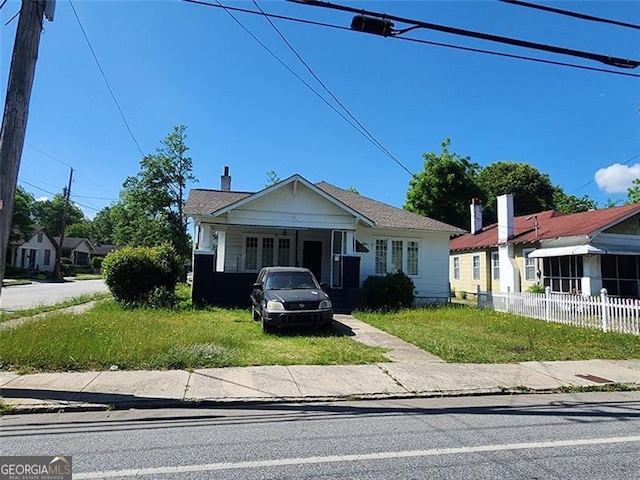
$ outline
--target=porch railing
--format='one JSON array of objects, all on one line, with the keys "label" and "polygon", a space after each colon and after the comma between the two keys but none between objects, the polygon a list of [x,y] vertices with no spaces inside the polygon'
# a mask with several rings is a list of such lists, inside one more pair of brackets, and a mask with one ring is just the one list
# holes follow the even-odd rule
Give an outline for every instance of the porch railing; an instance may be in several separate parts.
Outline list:
[{"label": "porch railing", "polygon": [[606,289],[602,289],[599,296],[589,296],[554,293],[547,287],[545,293],[495,292],[482,292],[478,286],[477,293],[477,307],[482,308],[491,308],[497,311],[515,314],[546,321],[582,327],[596,328],[606,332],[616,332],[640,335],[640,300],[614,297],[609,296]]}]

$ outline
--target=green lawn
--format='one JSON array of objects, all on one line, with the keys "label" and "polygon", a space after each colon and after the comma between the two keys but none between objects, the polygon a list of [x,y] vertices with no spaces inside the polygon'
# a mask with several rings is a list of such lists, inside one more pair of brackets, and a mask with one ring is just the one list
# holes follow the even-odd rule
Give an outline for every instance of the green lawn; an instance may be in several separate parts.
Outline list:
[{"label": "green lawn", "polygon": [[103,370],[115,364],[121,369],[183,369],[230,366],[316,364],[361,364],[389,361],[383,355],[385,349],[368,347],[346,337],[335,335],[329,336],[307,331],[297,334],[263,335],[259,322],[253,322],[249,310],[225,310],[221,309],[199,310],[183,307],[174,311],[124,310],[113,300],[99,303],[94,309],[77,316],[52,314],[45,319],[29,323],[16,328],[0,330],[0,369],[24,372]]},{"label": "green lawn", "polygon": [[561,325],[517,316],[462,306],[447,306],[407,310],[386,314],[358,312],[354,314],[357,318],[407,341],[449,362],[462,363],[503,363],[527,361],[536,361],[640,358],[640,337]]}]

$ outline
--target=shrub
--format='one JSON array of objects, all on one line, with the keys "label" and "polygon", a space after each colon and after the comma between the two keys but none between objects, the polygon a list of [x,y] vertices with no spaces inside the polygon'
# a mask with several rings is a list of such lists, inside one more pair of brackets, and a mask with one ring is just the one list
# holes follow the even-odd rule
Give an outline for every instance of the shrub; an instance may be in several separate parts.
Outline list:
[{"label": "shrub", "polygon": [[72,260],[68,257],[61,257],[60,260],[60,264],[63,265],[73,265]]},{"label": "shrub", "polygon": [[103,276],[107,285],[115,299],[125,307],[169,308],[176,304],[175,290],[181,269],[181,263],[174,249],[168,245],[157,247],[126,247],[120,250],[109,253],[105,258],[102,264]]},{"label": "shrub", "polygon": [[97,256],[91,258],[91,267],[96,270],[100,270],[102,267],[102,263],[104,259],[104,257]]},{"label": "shrub", "polygon": [[462,300],[466,300],[467,298],[467,293],[466,291],[462,291],[460,295],[460,296]]},{"label": "shrub", "polygon": [[544,286],[537,283],[535,284],[530,286],[527,290],[528,293],[545,293],[545,286]]},{"label": "shrub", "polygon": [[30,275],[27,269],[16,267],[9,265],[5,265],[5,278],[10,278],[15,279],[26,278]]},{"label": "shrub", "polygon": [[394,311],[403,308],[409,307],[413,304],[415,287],[413,281],[405,274],[401,270],[384,276],[370,276],[364,281],[363,286],[367,294],[367,306],[371,309],[375,310]]}]

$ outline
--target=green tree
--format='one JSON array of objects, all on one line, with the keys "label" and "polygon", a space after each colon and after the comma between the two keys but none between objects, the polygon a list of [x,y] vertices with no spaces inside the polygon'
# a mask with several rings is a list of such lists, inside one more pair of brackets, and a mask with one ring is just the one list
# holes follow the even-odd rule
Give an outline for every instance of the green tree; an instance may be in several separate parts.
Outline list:
[{"label": "green tree", "polygon": [[138,174],[125,180],[118,202],[112,206],[113,240],[118,244],[136,246],[156,246],[169,242],[182,258],[187,258],[190,253],[190,238],[187,232],[187,223],[183,216],[187,181],[197,181],[192,173],[192,159],[185,154],[188,150],[184,125],[178,125],[161,143],[155,154],[144,156],[140,163],[140,170]]},{"label": "green tree", "polygon": [[267,173],[267,183],[265,184],[265,188],[267,188],[280,182],[281,181],[276,171],[270,169]]},{"label": "green tree", "polygon": [[627,193],[627,203],[640,203],[640,178],[635,178],[632,183],[632,187],[628,188]]},{"label": "green tree", "polygon": [[113,206],[107,206],[98,212],[91,223],[91,238],[96,241],[103,244],[114,244]]},{"label": "green tree", "polygon": [[469,157],[463,157],[447,150],[451,140],[447,138],[441,145],[442,149],[440,154],[432,152],[423,154],[424,162],[424,169],[410,180],[404,208],[410,211],[463,228],[468,229],[470,220],[470,212],[469,205],[472,198],[482,197],[481,191],[478,187],[475,179],[479,166],[471,162]]},{"label": "green tree", "polygon": [[[61,236],[61,224],[66,201],[64,195],[60,194],[56,194],[51,200],[37,201],[33,204],[33,215],[36,224],[43,227],[50,237]],[[67,227],[87,220],[82,210],[76,205],[70,202],[68,207],[66,223]]]},{"label": "green tree", "polygon": [[535,168],[526,163],[503,161],[490,164],[479,171],[477,178],[478,185],[482,190],[487,201],[484,210],[486,219],[491,222],[496,221],[497,216],[496,207],[496,197],[505,194],[512,194],[514,198],[514,212],[516,216],[526,215],[554,208],[554,188],[551,183],[549,176],[540,172]]},{"label": "green tree", "polygon": [[14,206],[12,220],[12,228],[10,234],[9,241],[13,241],[25,235],[29,235],[32,231],[34,227],[34,220],[32,215],[32,211],[35,200],[32,194],[28,192],[21,186],[17,186],[14,199]]},{"label": "green tree", "polygon": [[65,237],[77,237],[82,238],[93,239],[92,223],[89,219],[85,219],[81,221],[74,223],[70,225],[65,228]]},{"label": "green tree", "polygon": [[573,195],[567,195],[564,191],[561,186],[557,185],[554,188],[553,200],[554,208],[563,213],[569,214],[582,212],[597,209],[597,203],[586,195],[580,198]]},{"label": "green tree", "polygon": [[352,186],[349,187],[345,190],[359,195],[360,193],[357,189],[356,187]]}]

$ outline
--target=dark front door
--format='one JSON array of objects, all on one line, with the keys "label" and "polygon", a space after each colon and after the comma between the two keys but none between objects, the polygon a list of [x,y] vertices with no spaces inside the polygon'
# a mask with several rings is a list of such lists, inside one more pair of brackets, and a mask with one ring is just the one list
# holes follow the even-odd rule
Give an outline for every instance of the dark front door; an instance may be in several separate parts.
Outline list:
[{"label": "dark front door", "polygon": [[303,267],[308,268],[314,275],[319,282],[321,282],[322,266],[322,241],[303,241]]}]

